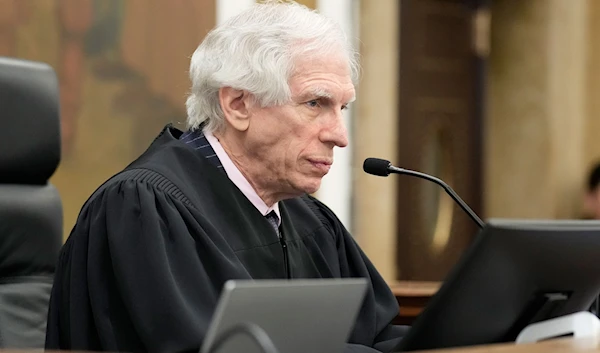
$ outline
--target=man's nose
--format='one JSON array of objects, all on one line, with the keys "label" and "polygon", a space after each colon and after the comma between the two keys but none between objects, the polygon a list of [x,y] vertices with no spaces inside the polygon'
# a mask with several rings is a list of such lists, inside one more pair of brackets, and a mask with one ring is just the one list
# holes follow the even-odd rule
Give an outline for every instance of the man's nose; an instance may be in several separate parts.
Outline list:
[{"label": "man's nose", "polygon": [[330,122],[323,131],[321,140],[325,143],[330,143],[334,145],[342,148],[348,146],[348,133],[346,128],[345,123],[344,117],[341,110],[334,113]]}]

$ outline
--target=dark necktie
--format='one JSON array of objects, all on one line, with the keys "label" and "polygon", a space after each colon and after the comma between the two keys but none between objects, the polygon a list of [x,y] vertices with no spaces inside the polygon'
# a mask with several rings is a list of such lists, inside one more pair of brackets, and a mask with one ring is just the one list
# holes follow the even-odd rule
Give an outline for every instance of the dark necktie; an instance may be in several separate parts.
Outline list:
[{"label": "dark necktie", "polygon": [[265,216],[275,231],[279,238],[281,237],[281,235],[278,224],[279,219],[277,215],[274,211],[272,211]]}]

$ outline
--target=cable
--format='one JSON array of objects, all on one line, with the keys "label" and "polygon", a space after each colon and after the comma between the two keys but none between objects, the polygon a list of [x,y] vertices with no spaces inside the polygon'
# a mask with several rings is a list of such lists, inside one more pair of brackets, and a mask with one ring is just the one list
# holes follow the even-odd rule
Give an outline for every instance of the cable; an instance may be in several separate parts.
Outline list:
[{"label": "cable", "polygon": [[264,353],[279,353],[270,337],[268,335],[260,326],[252,323],[241,323],[232,327],[224,332],[215,339],[215,341],[206,353],[212,353],[217,351],[228,339],[237,334],[245,334],[254,340]]}]

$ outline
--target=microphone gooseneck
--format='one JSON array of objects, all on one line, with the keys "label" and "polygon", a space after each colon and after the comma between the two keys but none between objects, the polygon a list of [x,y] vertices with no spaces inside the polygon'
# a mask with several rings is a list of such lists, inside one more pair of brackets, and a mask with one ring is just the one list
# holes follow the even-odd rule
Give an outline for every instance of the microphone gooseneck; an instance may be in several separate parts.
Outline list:
[{"label": "microphone gooseneck", "polygon": [[246,322],[238,324],[230,328],[217,337],[206,353],[216,352],[230,339],[236,335],[243,334],[249,336],[260,348],[263,353],[279,353],[273,342],[266,332],[259,326],[253,323]]},{"label": "microphone gooseneck", "polygon": [[423,173],[411,170],[395,167],[389,161],[377,158],[367,158],[363,164],[363,169],[366,173],[374,175],[387,177],[391,173],[409,175],[430,181],[435,183],[442,187],[446,192],[469,216],[481,229],[486,225],[476,214],[456,193],[452,188],[439,178]]}]

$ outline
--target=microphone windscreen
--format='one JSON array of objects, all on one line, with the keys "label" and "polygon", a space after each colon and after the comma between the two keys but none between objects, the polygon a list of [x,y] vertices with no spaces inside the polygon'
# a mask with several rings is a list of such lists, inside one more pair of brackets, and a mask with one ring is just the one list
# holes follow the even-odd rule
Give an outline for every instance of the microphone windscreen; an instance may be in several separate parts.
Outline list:
[{"label": "microphone windscreen", "polygon": [[366,173],[379,176],[388,176],[390,172],[388,169],[391,164],[389,161],[377,158],[366,158],[363,164],[363,169]]}]

